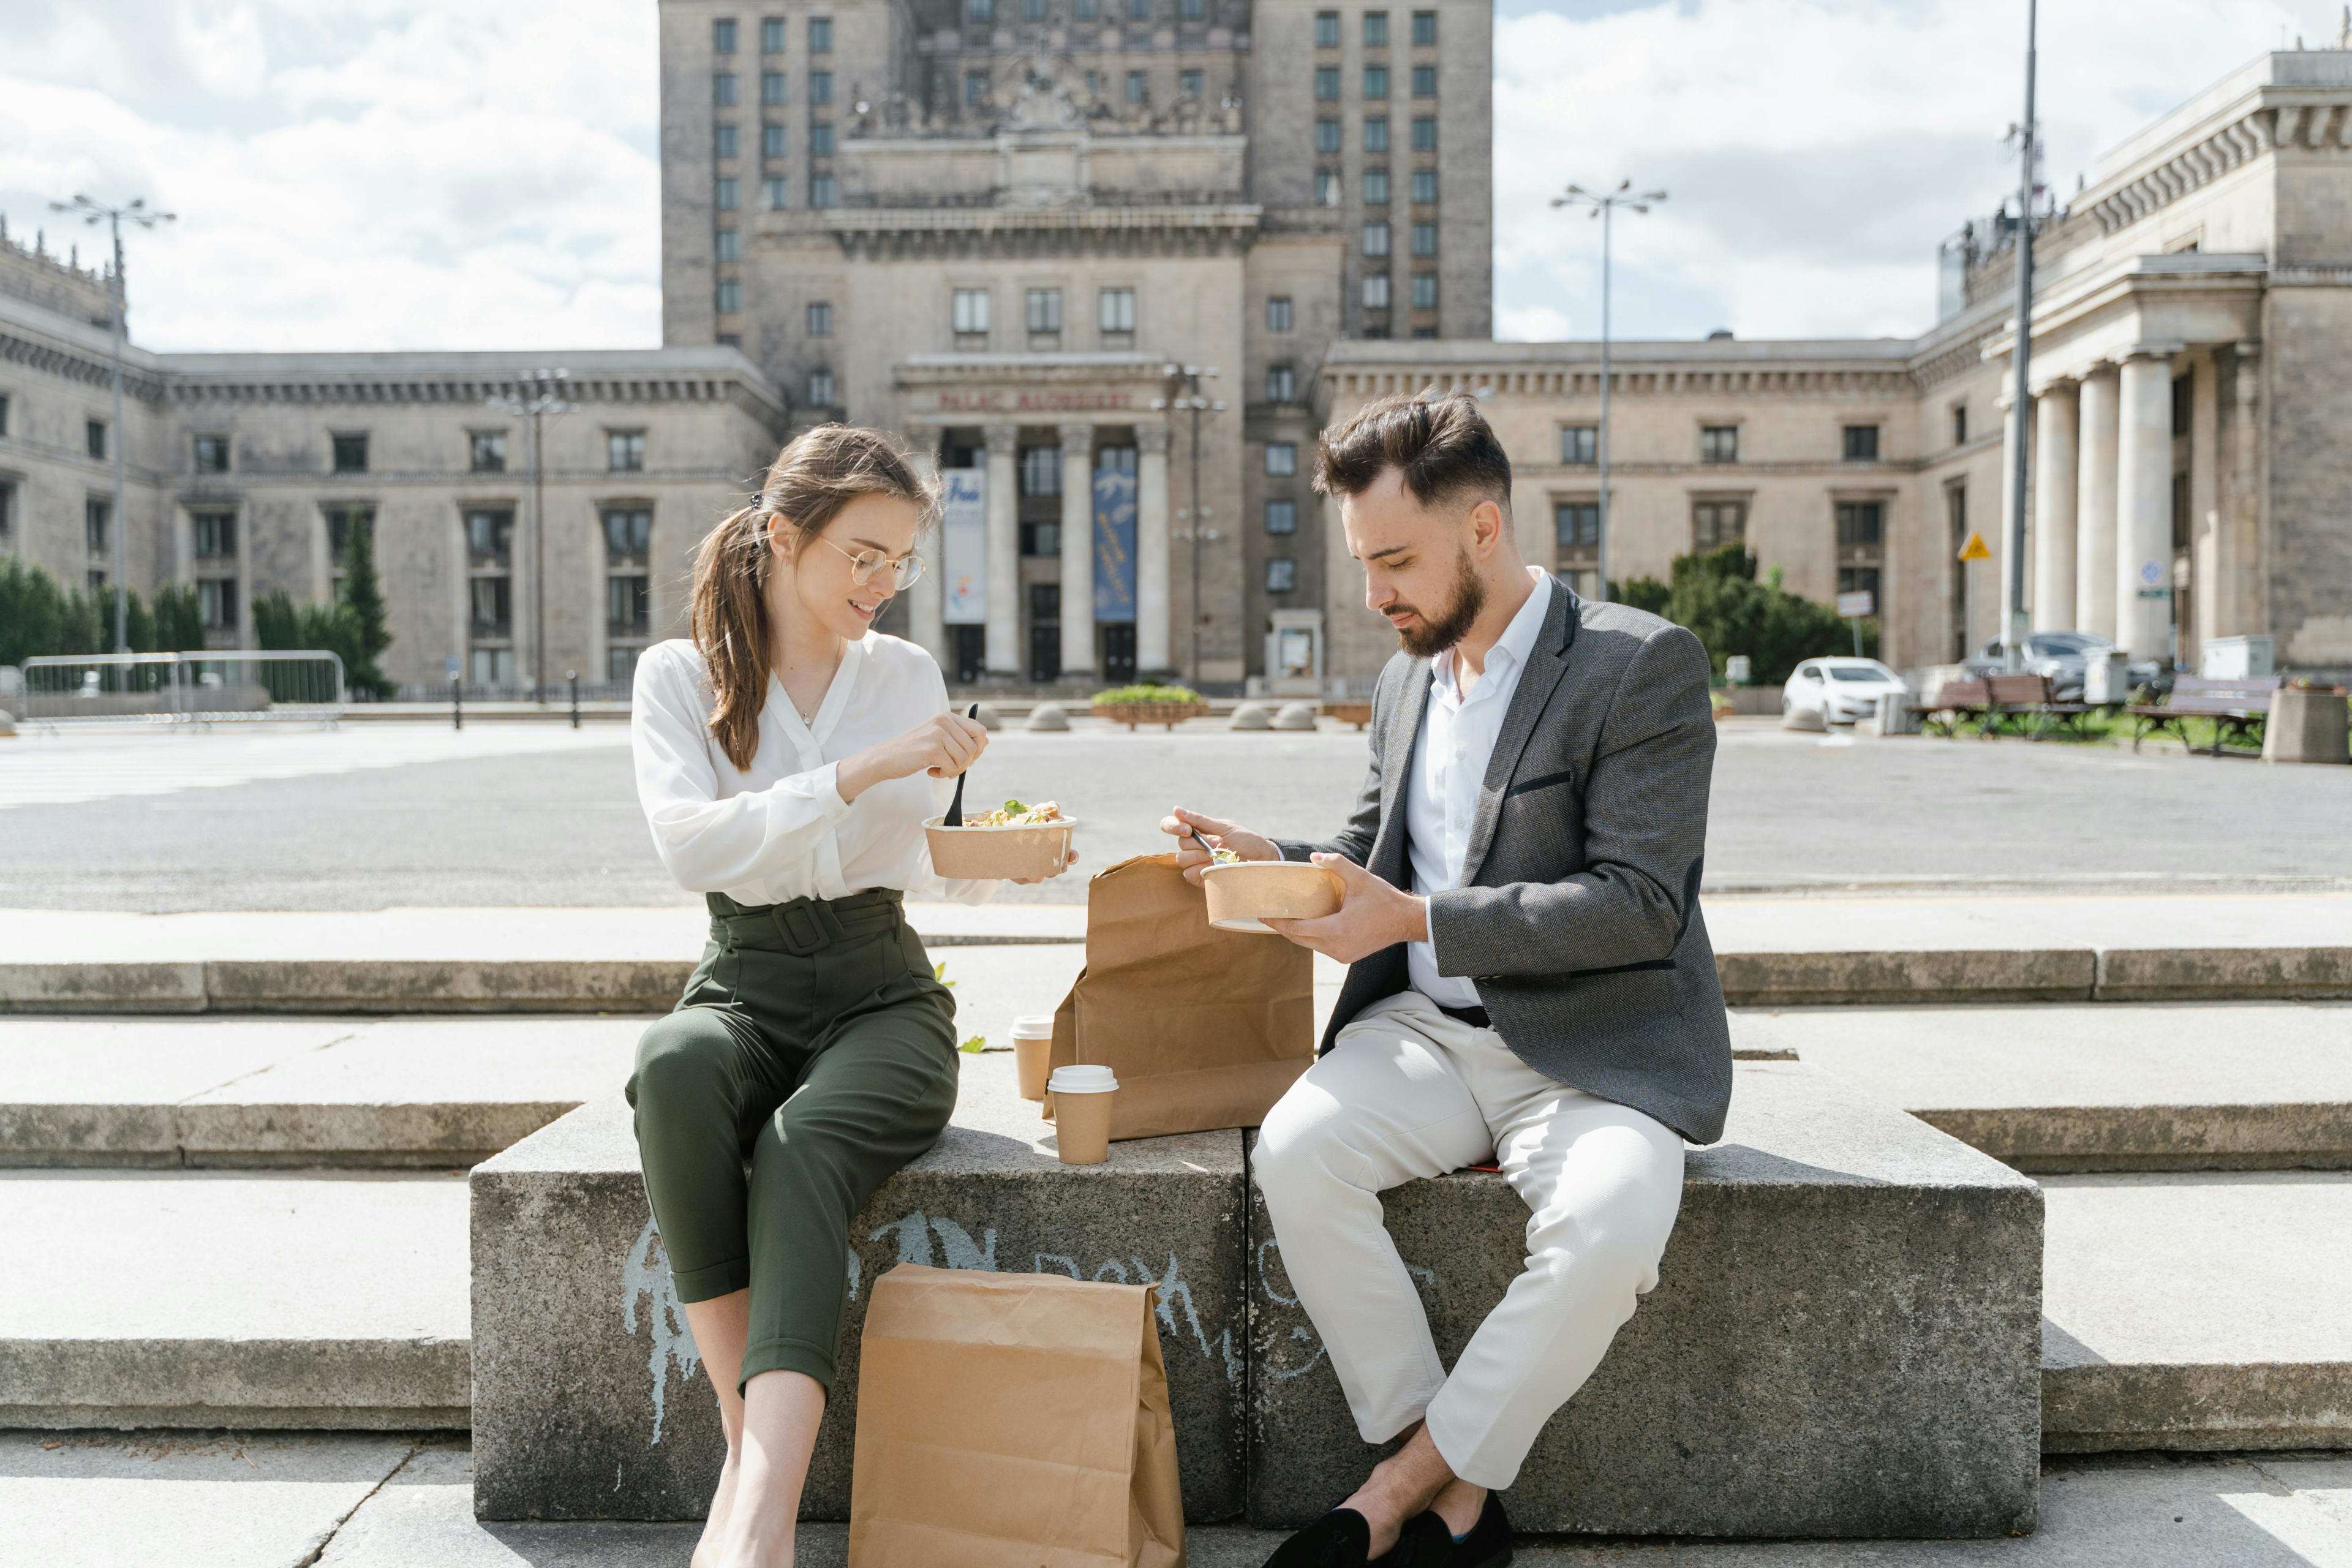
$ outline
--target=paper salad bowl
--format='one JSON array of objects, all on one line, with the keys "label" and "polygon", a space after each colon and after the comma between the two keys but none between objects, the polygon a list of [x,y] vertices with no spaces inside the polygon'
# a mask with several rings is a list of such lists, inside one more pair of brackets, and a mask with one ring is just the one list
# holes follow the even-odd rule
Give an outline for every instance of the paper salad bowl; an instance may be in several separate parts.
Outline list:
[{"label": "paper salad bowl", "polygon": [[1202,874],[1209,923],[1223,930],[1270,932],[1260,917],[1292,919],[1319,918],[1339,912],[1344,899],[1344,884],[1338,874],[1308,863],[1286,861],[1231,862],[1207,868]]},{"label": "paper salad bowl", "polygon": [[940,816],[924,822],[933,868],[940,877],[960,880],[1049,877],[1066,863],[1076,820],[1068,818],[1040,825],[945,827]]}]

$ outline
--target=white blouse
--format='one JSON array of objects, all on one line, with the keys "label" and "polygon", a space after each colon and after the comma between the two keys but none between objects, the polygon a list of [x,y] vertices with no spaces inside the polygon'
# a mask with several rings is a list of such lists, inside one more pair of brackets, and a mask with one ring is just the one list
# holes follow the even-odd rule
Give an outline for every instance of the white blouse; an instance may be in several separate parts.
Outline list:
[{"label": "white blouse", "polygon": [[[705,659],[689,639],[672,639],[646,649],[635,668],[631,727],[635,782],[658,855],[683,889],[719,892],[744,905],[764,905],[805,896],[831,900],[877,887],[930,892],[942,885],[932,874],[921,822],[946,810],[955,782],[919,773],[873,784],[854,802],[844,802],[835,784],[838,762],[949,710],[941,672],[927,650],[901,639],[872,632],[847,646],[813,724],[805,724],[772,673],[750,770],[737,771],[708,728],[711,701]],[[995,891],[995,880],[945,882],[947,898],[980,903]]]}]

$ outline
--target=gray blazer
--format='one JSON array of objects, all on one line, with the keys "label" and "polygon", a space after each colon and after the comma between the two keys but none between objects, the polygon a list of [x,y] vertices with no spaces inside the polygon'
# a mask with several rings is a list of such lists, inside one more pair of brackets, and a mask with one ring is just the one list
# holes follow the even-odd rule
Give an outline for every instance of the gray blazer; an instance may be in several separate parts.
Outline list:
[{"label": "gray blazer", "polygon": [[[1648,1114],[1696,1144],[1720,1138],[1733,1079],[1725,1005],[1698,900],[1715,740],[1704,647],[1689,630],[1622,605],[1584,603],[1557,576],[1548,617],[1509,704],[1483,784],[1458,888],[1431,895],[1432,941],[1441,973],[1469,976],[1503,1041],[1527,1064],[1560,1082]],[[1397,654],[1383,669],[1374,696],[1370,776],[1346,827],[1328,843],[1281,842],[1286,858],[1340,853],[1398,888],[1411,889],[1403,788],[1430,692],[1430,660]],[[1352,964],[1320,1047],[1328,1051],[1342,1027],[1371,1004],[1409,988],[1405,948],[1400,943]]]}]

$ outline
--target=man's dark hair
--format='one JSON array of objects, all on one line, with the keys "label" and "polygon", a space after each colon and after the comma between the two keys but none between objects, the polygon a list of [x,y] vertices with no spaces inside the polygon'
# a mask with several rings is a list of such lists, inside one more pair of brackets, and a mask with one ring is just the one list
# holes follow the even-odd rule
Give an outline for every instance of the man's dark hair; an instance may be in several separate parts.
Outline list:
[{"label": "man's dark hair", "polygon": [[1398,394],[1373,401],[1336,430],[1320,435],[1314,489],[1321,494],[1350,497],[1363,493],[1389,468],[1400,470],[1404,489],[1425,507],[1472,498],[1495,500],[1507,515],[1510,508],[1512,476],[1508,457],[1470,394],[1456,393],[1438,397]]}]

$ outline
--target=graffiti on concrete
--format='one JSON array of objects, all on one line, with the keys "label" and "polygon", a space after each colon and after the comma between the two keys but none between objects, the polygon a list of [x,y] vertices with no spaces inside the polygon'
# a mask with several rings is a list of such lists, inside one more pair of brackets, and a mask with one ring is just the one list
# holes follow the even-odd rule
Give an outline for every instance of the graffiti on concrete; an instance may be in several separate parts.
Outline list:
[{"label": "graffiti on concrete", "polygon": [[654,1414],[650,1446],[661,1443],[666,1417],[666,1394],[670,1368],[675,1364],[682,1381],[690,1380],[699,1367],[699,1356],[673,1285],[654,1222],[649,1218],[625,1262],[623,1273],[623,1324],[632,1338],[638,1332],[638,1303],[641,1298],[646,1302],[646,1317],[652,1348],[649,1359]]},{"label": "graffiti on concrete", "polygon": [[[1327,1348],[1308,1320],[1292,1325],[1286,1335],[1268,1335],[1261,1349],[1264,1372],[1276,1382],[1288,1381],[1310,1372],[1326,1358]],[[1286,1294],[1276,1285],[1275,1271],[1281,1267],[1281,1252],[1276,1237],[1266,1237],[1255,1250],[1252,1271],[1265,1298],[1277,1307],[1301,1309],[1297,1296]],[[1406,1263],[1404,1267],[1426,1302],[1440,1292],[1439,1277],[1430,1268]],[[1274,1268],[1268,1267],[1270,1254]]]}]

